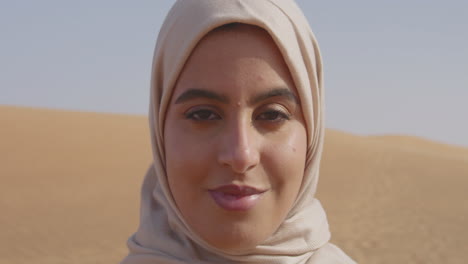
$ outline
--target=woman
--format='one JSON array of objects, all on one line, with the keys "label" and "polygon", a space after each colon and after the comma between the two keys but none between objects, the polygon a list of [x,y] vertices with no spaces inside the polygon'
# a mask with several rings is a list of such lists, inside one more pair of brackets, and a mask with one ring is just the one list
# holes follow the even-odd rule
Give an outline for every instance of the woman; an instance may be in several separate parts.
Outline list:
[{"label": "woman", "polygon": [[128,241],[129,255],[123,260],[122,264],[179,263],[355,263],[335,246],[329,243],[330,236],[326,216],[319,202],[314,197],[317,183],[324,132],[323,109],[323,91],[320,56],[317,45],[305,18],[292,0],[180,0],[175,3],[161,29],[158,39],[154,58],[151,89],[150,124],[154,161],[147,174],[142,189],[141,219],[139,229]]}]

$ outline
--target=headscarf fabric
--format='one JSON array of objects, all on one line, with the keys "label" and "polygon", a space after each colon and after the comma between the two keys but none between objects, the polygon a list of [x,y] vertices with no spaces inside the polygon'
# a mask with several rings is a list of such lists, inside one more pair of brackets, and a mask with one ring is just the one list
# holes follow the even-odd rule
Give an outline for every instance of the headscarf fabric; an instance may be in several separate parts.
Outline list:
[{"label": "headscarf fabric", "polygon": [[[293,0],[177,0],[169,12],[159,34],[154,54],[150,96],[149,120],[153,153],[153,162],[148,170],[142,186],[139,229],[128,239],[129,254],[120,264],[132,264],[233,263],[269,263],[273,264],[322,263],[355,263],[336,246],[329,243],[330,235],[326,215],[319,201],[314,197],[319,174],[319,166],[324,140],[324,98],[321,57],[316,40],[302,12]],[[191,53],[199,41],[208,33],[216,28],[231,23],[241,23],[259,27],[267,31],[281,52],[297,89],[307,129],[307,148],[306,167],[302,184],[297,198],[286,218],[276,231],[263,243],[247,251],[234,254],[222,251],[208,244],[195,233],[183,218],[175,203],[169,188],[165,167],[165,153],[163,141],[164,121],[169,102],[177,79]]]}]

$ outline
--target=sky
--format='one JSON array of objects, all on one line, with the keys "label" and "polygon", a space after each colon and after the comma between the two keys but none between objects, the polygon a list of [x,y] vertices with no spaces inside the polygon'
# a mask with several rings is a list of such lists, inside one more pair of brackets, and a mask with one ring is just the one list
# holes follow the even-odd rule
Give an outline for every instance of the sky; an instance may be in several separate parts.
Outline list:
[{"label": "sky", "polygon": [[[468,146],[468,0],[432,1],[415,0],[373,1],[369,0],[333,1],[298,0],[318,40],[324,61],[326,96],[326,127],[363,135],[376,134],[399,134],[412,135],[447,143]],[[151,61],[157,34],[167,12],[174,1],[164,0],[138,0],[134,1],[112,0],[83,0],[79,1],[55,0],[24,0],[10,1],[0,0],[0,104],[112,113],[147,114]]]}]

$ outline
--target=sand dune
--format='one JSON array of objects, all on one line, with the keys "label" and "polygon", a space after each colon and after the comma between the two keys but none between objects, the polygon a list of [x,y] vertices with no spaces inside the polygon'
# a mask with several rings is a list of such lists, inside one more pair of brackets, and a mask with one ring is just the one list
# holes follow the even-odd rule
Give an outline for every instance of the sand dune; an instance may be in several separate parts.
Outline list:
[{"label": "sand dune", "polygon": [[[151,159],[146,117],[59,111],[41,109],[0,106],[0,183],[0,263],[10,264],[25,263],[49,264],[62,263],[117,263],[126,253],[125,240],[137,228],[140,184]],[[328,130],[318,195],[328,213],[333,236],[332,240],[360,263],[466,263],[468,242],[468,149],[405,136],[364,137]]]}]

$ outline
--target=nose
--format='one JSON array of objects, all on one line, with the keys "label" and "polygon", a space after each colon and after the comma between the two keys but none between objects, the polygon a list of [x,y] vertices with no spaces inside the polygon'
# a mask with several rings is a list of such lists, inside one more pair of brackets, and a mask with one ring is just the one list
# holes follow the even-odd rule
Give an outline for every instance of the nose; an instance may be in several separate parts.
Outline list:
[{"label": "nose", "polygon": [[255,138],[256,132],[254,127],[247,120],[243,122],[242,121],[232,122],[236,124],[228,126],[224,133],[220,148],[218,155],[218,161],[221,165],[230,167],[236,174],[243,174],[257,166],[260,160],[260,154],[258,148],[258,142],[255,142]]}]

